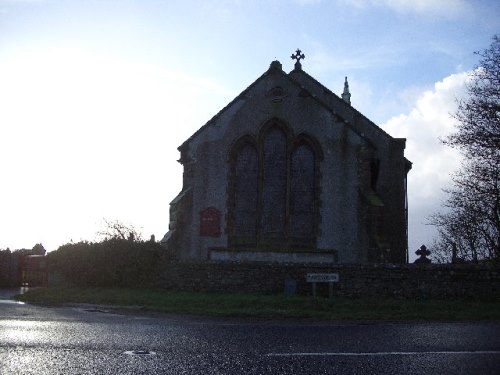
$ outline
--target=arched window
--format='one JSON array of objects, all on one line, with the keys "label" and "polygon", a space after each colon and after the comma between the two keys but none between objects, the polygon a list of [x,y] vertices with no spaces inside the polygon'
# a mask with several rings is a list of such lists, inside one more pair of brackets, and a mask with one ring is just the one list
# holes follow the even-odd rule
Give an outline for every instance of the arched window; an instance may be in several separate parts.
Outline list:
[{"label": "arched window", "polygon": [[227,228],[230,246],[255,247],[273,249],[286,249],[292,247],[315,247],[317,230],[319,204],[318,193],[318,161],[321,157],[320,147],[313,139],[304,135],[294,137],[282,123],[272,122],[262,130],[259,141],[255,141],[253,137],[247,136],[241,138],[232,149],[230,160],[228,223]]},{"label": "arched window", "polygon": [[256,148],[252,145],[248,143],[244,143],[237,152],[234,169],[234,225],[233,234],[241,239],[241,242],[250,244],[254,242],[256,238],[258,195],[258,156]]},{"label": "arched window", "polygon": [[316,219],[315,210],[315,157],[313,149],[307,144],[303,143],[296,146],[291,155],[290,182],[290,221],[289,232],[293,242],[298,245],[306,245],[314,239],[315,223]]},{"label": "arched window", "polygon": [[287,198],[287,168],[286,147],[287,149],[286,135],[280,128],[274,128],[269,129],[264,138],[263,145],[263,160],[262,199],[262,206],[260,234],[262,238],[268,238],[285,239],[285,234],[286,204]]}]

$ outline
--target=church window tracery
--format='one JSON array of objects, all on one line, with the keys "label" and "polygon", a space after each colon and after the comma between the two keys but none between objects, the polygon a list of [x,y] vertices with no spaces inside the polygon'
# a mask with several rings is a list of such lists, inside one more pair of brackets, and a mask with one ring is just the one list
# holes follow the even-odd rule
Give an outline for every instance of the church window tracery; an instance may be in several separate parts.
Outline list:
[{"label": "church window tracery", "polygon": [[294,137],[289,129],[280,122],[274,121],[263,127],[258,142],[247,136],[242,138],[233,146],[230,158],[230,179],[228,215],[228,233],[230,246],[241,246],[267,248],[314,247],[316,241],[319,194],[318,190],[319,162],[322,153],[316,142],[308,136],[302,135]]},{"label": "church window tracery", "polygon": [[286,202],[287,198],[287,178],[286,137],[284,133],[281,129],[272,127],[267,133],[264,138],[263,145],[263,164],[262,168],[263,172],[262,185],[262,203],[260,232],[261,236],[267,238],[284,239],[285,235]]},{"label": "church window tracery", "polygon": [[306,245],[309,240],[314,238],[315,206],[315,157],[313,149],[306,143],[297,146],[291,155],[290,192],[290,232],[295,241]]},{"label": "church window tracery", "polygon": [[240,148],[235,162],[234,173],[234,235],[240,237],[250,243],[254,241],[256,237],[258,190],[258,159],[256,147],[249,143],[243,143]]}]

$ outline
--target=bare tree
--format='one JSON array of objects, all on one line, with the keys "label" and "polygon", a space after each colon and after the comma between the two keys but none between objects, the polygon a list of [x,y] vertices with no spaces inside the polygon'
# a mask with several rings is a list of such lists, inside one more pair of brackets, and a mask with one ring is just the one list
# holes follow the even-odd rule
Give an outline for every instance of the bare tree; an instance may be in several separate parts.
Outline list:
[{"label": "bare tree", "polygon": [[104,230],[97,232],[97,236],[102,240],[119,239],[123,240],[138,241],[142,241],[142,235],[140,231],[130,224],[125,224],[117,220],[113,221],[109,221],[103,218],[103,220],[106,226]]},{"label": "bare tree", "polygon": [[432,215],[430,223],[437,226],[439,235],[434,245],[434,254],[440,260],[461,259],[467,261],[477,261],[481,259],[500,259],[500,37],[494,36],[492,44],[488,49],[477,53],[481,58],[479,65],[471,74],[470,81],[467,86],[468,97],[458,102],[458,108],[453,117],[458,120],[457,130],[442,142],[447,145],[456,148],[462,153],[464,160],[461,168],[452,178],[452,187],[447,190],[448,197],[443,205],[446,211]]},{"label": "bare tree", "polygon": [[489,49],[476,53],[481,59],[479,65],[471,74],[471,79],[467,87],[468,97],[458,102],[458,109],[454,116],[459,122],[456,133],[450,135],[443,143],[458,148],[468,156],[482,158],[498,158],[500,147],[500,120],[499,116],[500,106],[500,38],[496,34]]}]

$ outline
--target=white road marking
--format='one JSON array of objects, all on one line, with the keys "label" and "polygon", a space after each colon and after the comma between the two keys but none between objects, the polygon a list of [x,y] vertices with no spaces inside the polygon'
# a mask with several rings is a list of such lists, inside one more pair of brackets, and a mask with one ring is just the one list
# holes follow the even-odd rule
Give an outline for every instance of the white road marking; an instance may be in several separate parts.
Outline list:
[{"label": "white road marking", "polygon": [[327,352],[323,353],[319,352],[315,353],[314,352],[308,353],[269,353],[265,356],[276,357],[282,357],[305,356],[402,356],[425,355],[439,354],[442,355],[500,355],[500,351],[496,351],[436,351],[414,352]]}]

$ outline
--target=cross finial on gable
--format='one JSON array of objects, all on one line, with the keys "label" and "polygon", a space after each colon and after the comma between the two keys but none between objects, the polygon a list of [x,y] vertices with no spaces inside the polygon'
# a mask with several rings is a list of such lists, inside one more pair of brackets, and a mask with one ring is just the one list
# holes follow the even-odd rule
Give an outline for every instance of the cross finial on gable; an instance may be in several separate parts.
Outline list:
[{"label": "cross finial on gable", "polygon": [[294,55],[293,53],[291,56],[292,59],[297,60],[295,64],[295,69],[301,70],[301,65],[300,61],[301,59],[305,59],[305,56],[300,49],[297,49]]}]

